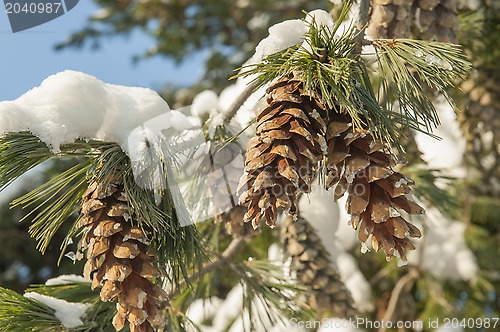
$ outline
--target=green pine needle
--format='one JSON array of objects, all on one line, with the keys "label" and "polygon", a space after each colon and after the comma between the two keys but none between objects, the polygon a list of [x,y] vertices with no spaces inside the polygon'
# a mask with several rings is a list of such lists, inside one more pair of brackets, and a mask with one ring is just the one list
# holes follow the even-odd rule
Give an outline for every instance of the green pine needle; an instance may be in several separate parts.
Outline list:
[{"label": "green pine needle", "polygon": [[414,129],[429,131],[439,124],[439,117],[431,99],[420,82],[424,82],[430,87],[444,94],[449,103],[455,107],[454,101],[447,92],[456,85],[458,81],[469,72],[471,65],[459,45],[430,41],[403,39],[377,39],[372,42],[377,51],[378,68],[381,81],[382,92],[385,97],[386,108],[391,109],[391,105],[394,101],[398,101],[401,114],[407,125]]},{"label": "green pine needle", "polygon": [[0,137],[0,190],[2,190],[12,183],[19,177],[36,166],[51,158],[52,154],[46,145],[35,136],[30,133],[24,132],[20,133],[12,133],[6,134]]},{"label": "green pine needle", "polygon": [[392,112],[380,106],[374,92],[365,63],[356,52],[356,41],[359,31],[353,26],[347,29],[339,36],[335,34],[339,26],[338,24],[332,31],[322,25],[318,25],[313,21],[308,32],[305,37],[307,47],[296,45],[282,51],[269,55],[260,63],[243,67],[238,77],[255,76],[254,82],[260,87],[284,76],[292,74],[302,78],[305,90],[317,94],[328,108],[349,114],[355,127],[362,128],[368,128],[376,138],[399,147],[398,132],[394,126],[395,119]]},{"label": "green pine needle", "polygon": [[149,229],[153,246],[158,252],[159,264],[162,269],[166,267],[169,272],[167,277],[176,285],[181,277],[185,278],[194,270],[202,266],[203,260],[203,243],[195,226],[190,225],[183,228],[178,220],[173,200],[167,188],[162,194],[161,201],[157,204],[154,191],[140,188],[135,181],[130,160],[120,147],[117,145],[104,151],[98,156],[90,169],[90,174],[94,175],[96,180],[102,182],[118,168],[121,172],[116,176],[123,176],[124,188],[128,198],[131,211],[137,215],[138,228]]},{"label": "green pine needle", "polygon": [[[314,310],[303,301],[303,295],[307,294],[310,290],[302,285],[293,283],[284,273],[282,266],[266,260],[252,260],[245,263],[231,266],[240,277],[244,288],[243,310],[249,315],[251,327],[251,331],[257,321],[268,321],[274,324],[278,324],[284,322],[288,318],[294,317],[304,321],[313,319],[314,315]],[[259,307],[263,308],[266,314],[266,317],[260,317],[261,310],[254,310]],[[255,300],[259,301],[259,305],[255,305]]]},{"label": "green pine needle", "polygon": [[[12,202],[12,207],[31,208],[31,212],[26,215],[21,221],[23,221],[35,215],[32,219],[32,224],[29,230],[30,235],[38,241],[37,247],[43,254],[48,247],[50,242],[57,231],[62,225],[75,211],[77,206],[81,203],[83,195],[88,186],[86,175],[90,167],[90,160],[86,159],[80,163],[60,174],[51,180]],[[65,244],[63,244],[63,249],[65,248]]]},{"label": "green pine needle", "polygon": [[[116,311],[116,304],[112,302],[102,302],[100,298],[99,293],[91,289],[91,282],[72,282],[72,283],[61,285],[31,285],[26,292],[35,292],[39,294],[48,296],[72,302],[87,303],[91,305],[82,319],[83,325],[77,328],[71,330],[71,332],[102,332],[113,331],[112,321]],[[123,332],[129,331],[128,326],[124,328]]]},{"label": "green pine needle", "polygon": [[41,332],[62,332],[69,331],[62,326],[60,321],[54,315],[54,310],[38,301],[23,296],[13,291],[0,287],[0,332],[22,332],[26,331]]},{"label": "green pine needle", "polygon": [[[281,77],[292,74],[302,78],[306,90],[316,92],[327,107],[349,114],[352,119],[354,126],[368,128],[374,136],[402,150],[398,137],[400,133],[395,125],[400,124],[427,134],[439,123],[439,118],[431,99],[420,82],[443,93],[450,104],[455,105],[448,91],[469,71],[471,66],[459,45],[436,42],[404,39],[378,39],[371,42],[376,48],[382,92],[380,97],[376,96],[368,74],[367,65],[358,53],[356,47],[359,31],[353,26],[349,27],[340,35],[335,36],[339,23],[332,31],[313,20],[305,37],[306,47],[296,45],[268,56],[262,62],[243,67],[237,76],[245,77],[254,76],[254,83],[259,87],[266,85]],[[393,110],[394,101],[399,101],[399,112]]]}]

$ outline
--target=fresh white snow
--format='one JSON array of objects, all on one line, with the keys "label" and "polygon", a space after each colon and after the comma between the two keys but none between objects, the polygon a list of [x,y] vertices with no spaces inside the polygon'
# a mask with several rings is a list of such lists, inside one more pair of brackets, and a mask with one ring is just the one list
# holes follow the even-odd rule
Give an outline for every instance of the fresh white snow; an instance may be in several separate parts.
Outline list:
[{"label": "fresh white snow", "polygon": [[288,20],[275,24],[269,28],[269,36],[262,40],[257,46],[254,54],[247,64],[253,64],[261,62],[266,56],[285,49],[289,47],[303,43],[305,34],[308,32],[310,25],[313,21],[318,25],[322,25],[332,31],[335,22],[334,22],[332,17],[327,11],[317,9],[306,14],[305,20]]},{"label": "fresh white snow", "polygon": [[87,283],[91,281],[87,279],[82,276],[78,275],[70,274],[72,275],[61,275],[57,277],[49,279],[46,281],[45,285],[50,286],[63,285],[86,282]]},{"label": "fresh white snow", "polygon": [[466,143],[458,123],[455,112],[442,95],[435,102],[436,111],[437,110],[442,123],[432,133],[442,138],[439,140],[419,132],[415,132],[415,139],[419,149],[423,154],[423,159],[427,162],[430,169],[447,169],[452,171],[454,176],[459,176],[461,173],[459,168],[462,164],[463,157]]},{"label": "fresh white snow", "polygon": [[287,20],[274,25],[269,28],[269,36],[261,41],[257,46],[254,56],[251,58],[250,63],[259,63],[266,57],[269,55],[295,45],[302,43],[303,38],[309,29],[303,20],[294,19],[296,20]]},{"label": "fresh white snow", "polygon": [[97,139],[118,143],[124,147],[127,143],[128,134],[135,128],[150,119],[169,111],[169,106],[156,92],[145,88],[120,86],[105,83],[92,76],[79,72],[67,70],[48,77],[41,84],[15,100],[0,102],[0,134],[27,130],[32,132],[48,145],[56,153],[60,151],[60,145],[73,142],[77,139]]},{"label": "fresh white snow", "polygon": [[408,253],[408,259],[410,264],[420,266],[423,270],[427,271],[435,278],[443,281],[450,280],[454,281],[461,280],[467,281],[476,279],[479,270],[475,256],[467,246],[465,241],[464,234],[466,225],[461,222],[449,219],[436,209],[432,207],[426,207],[427,212],[426,216],[427,222],[424,227],[419,228],[423,230],[423,237],[418,240],[414,240],[417,250]]},{"label": "fresh white snow", "polygon": [[198,116],[200,117],[206,114],[210,115],[217,112],[219,108],[218,101],[219,103],[219,97],[214,91],[210,90],[205,90],[200,93],[196,95],[191,106],[191,114],[194,116]]},{"label": "fresh white snow", "polygon": [[42,303],[55,310],[54,316],[61,322],[64,327],[69,328],[75,328],[83,325],[82,318],[91,305],[86,303],[75,303],[43,295],[34,292],[24,293],[25,297],[33,299]]}]

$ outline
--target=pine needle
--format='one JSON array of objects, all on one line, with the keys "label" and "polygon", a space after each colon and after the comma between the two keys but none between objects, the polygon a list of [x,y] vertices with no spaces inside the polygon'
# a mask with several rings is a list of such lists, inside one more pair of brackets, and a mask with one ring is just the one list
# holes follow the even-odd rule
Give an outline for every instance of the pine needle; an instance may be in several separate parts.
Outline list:
[{"label": "pine needle", "polygon": [[62,326],[60,321],[54,315],[55,310],[33,299],[25,297],[13,291],[6,289],[0,287],[0,332],[28,331],[39,332],[62,332],[69,331]]},{"label": "pine needle", "polygon": [[38,241],[37,249],[44,253],[53,237],[57,231],[62,225],[76,210],[88,185],[86,174],[90,167],[91,163],[88,158],[80,163],[60,174],[51,180],[12,202],[12,207],[20,206],[24,209],[31,208],[31,210],[21,221],[21,222],[36,214],[32,219],[32,224],[29,230],[30,235]]},{"label": "pine needle", "polygon": [[420,82],[424,82],[431,88],[443,93],[449,103],[454,106],[454,102],[448,92],[456,85],[457,81],[463,77],[469,72],[471,65],[459,45],[430,41],[403,39],[377,39],[372,42],[377,51],[378,68],[381,81],[382,92],[385,96],[386,108],[390,109],[393,102],[398,101],[402,118],[406,121],[406,125],[423,132],[429,131],[439,124],[439,117],[431,99]]}]

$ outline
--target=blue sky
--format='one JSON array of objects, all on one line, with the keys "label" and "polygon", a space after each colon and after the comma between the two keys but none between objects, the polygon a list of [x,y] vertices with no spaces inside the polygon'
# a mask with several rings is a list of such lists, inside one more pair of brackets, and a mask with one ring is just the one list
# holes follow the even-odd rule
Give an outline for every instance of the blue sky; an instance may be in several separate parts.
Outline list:
[{"label": "blue sky", "polygon": [[55,44],[64,40],[73,32],[82,27],[87,19],[97,8],[93,1],[85,0],[80,2],[75,8],[59,18],[40,26],[22,32],[12,33],[3,4],[0,4],[0,101],[14,99],[40,83],[46,77],[57,72],[67,69],[83,71],[109,83],[133,86],[141,86],[158,89],[165,84],[187,85],[194,82],[202,73],[202,59],[198,58],[189,59],[179,67],[172,62],[164,58],[158,57],[143,61],[135,65],[132,62],[132,56],[141,54],[153,45],[153,40],[147,36],[137,31],[128,38],[116,38],[104,40],[100,49],[94,50],[87,48],[80,50],[69,49],[59,52],[52,50]]}]

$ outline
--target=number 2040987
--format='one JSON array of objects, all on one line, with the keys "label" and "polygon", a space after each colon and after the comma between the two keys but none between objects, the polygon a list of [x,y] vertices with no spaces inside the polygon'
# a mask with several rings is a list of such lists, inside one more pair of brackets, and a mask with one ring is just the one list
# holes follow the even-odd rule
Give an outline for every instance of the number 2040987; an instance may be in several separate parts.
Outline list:
[{"label": "number 2040987", "polygon": [[18,14],[22,13],[27,14],[41,14],[45,13],[48,14],[58,13],[63,10],[61,2],[37,3],[34,2],[30,3],[24,3],[9,2],[5,3],[6,9],[6,14]]}]

